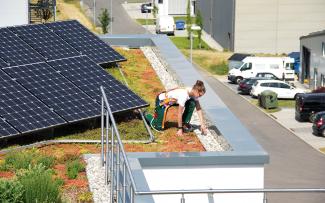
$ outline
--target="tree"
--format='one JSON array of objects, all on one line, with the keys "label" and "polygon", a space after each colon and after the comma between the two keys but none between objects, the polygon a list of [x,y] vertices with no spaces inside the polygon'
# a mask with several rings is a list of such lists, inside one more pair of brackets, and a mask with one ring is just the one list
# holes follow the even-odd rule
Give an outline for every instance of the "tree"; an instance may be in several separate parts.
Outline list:
[{"label": "tree", "polygon": [[188,0],[187,4],[186,19],[186,26],[188,27],[186,27],[188,35],[188,39],[190,39],[191,30],[192,20],[190,12],[190,2],[191,4],[190,0]]},{"label": "tree", "polygon": [[201,39],[203,27],[203,19],[201,13],[199,9],[195,10],[197,11],[196,13],[196,17],[195,21],[196,25],[200,26],[201,29],[197,31],[199,42],[199,47],[201,50]]},{"label": "tree", "polygon": [[100,22],[103,34],[106,34],[108,31],[108,27],[110,23],[111,19],[109,16],[108,10],[107,9],[103,9],[101,13],[98,18]]},{"label": "tree", "polygon": [[51,9],[50,8],[52,4],[53,6],[53,2],[50,2],[50,0],[38,0],[37,5],[38,7],[36,11],[36,16],[40,18],[41,18],[42,22],[44,20],[46,22],[53,16],[52,13]]}]

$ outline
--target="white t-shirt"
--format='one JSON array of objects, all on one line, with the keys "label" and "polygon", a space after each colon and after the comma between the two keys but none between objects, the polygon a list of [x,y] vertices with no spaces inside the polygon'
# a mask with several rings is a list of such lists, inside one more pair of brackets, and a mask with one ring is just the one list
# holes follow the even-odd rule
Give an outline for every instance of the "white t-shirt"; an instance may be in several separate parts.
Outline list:
[{"label": "white t-shirt", "polygon": [[[184,107],[187,100],[188,101],[191,97],[189,96],[189,92],[193,89],[189,87],[185,87],[187,88],[179,88],[172,90],[168,92],[167,93],[167,98],[173,98],[177,100],[177,104]],[[159,100],[164,100],[166,97],[166,93],[161,93],[159,96]],[[197,100],[196,98],[193,99]]]}]

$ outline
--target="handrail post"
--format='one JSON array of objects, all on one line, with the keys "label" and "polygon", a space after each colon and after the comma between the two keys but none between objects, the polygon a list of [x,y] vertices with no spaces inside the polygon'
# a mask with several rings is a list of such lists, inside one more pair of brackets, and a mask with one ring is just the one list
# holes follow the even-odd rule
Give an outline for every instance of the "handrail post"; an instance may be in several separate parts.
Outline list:
[{"label": "handrail post", "polygon": [[111,187],[111,198],[110,196],[111,203],[115,202],[114,201],[114,136],[113,127],[110,129],[112,129],[111,136],[111,160],[110,173],[110,177],[111,183],[110,181]]},{"label": "handrail post", "polygon": [[185,198],[183,193],[182,194],[181,201],[179,202],[184,203],[185,203]]},{"label": "handrail post", "polygon": [[120,202],[119,201],[119,176],[120,172],[119,174],[120,168],[120,147],[118,143],[116,145],[117,154],[116,157],[116,203]]},{"label": "handrail post", "polygon": [[264,194],[263,197],[263,203],[267,203],[267,196],[266,192],[262,193]]},{"label": "handrail post", "polygon": [[132,185],[130,185],[130,203],[134,203],[134,191]]},{"label": "handrail post", "polygon": [[[103,167],[104,165],[104,99],[102,95],[101,100],[101,163]],[[107,160],[107,157],[106,158]]]},{"label": "handrail post", "polygon": [[123,176],[123,183],[122,188],[123,186],[122,191],[122,202],[125,203],[126,201],[126,186],[127,188],[126,181],[126,166],[125,161],[124,159],[123,166],[123,172],[122,170]]},{"label": "handrail post", "polygon": [[109,127],[110,127],[109,123],[108,110],[106,113],[106,155],[105,170],[106,184],[108,185],[109,182],[111,177],[109,175],[109,167],[110,163],[109,148]]}]

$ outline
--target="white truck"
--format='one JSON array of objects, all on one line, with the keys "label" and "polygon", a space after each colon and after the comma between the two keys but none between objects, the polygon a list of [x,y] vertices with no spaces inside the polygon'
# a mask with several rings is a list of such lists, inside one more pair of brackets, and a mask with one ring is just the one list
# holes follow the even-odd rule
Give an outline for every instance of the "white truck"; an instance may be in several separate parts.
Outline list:
[{"label": "white truck", "polygon": [[175,28],[175,24],[174,19],[172,16],[167,16],[167,15],[165,16],[161,16],[157,17],[156,22],[156,33],[159,34],[169,34],[174,35]]},{"label": "white truck", "polygon": [[228,80],[234,83],[238,83],[242,80],[246,78],[255,77],[257,73],[268,72],[273,74],[280,79],[290,81],[294,81],[294,59],[289,57],[257,57],[253,56],[251,57],[247,57],[242,60],[242,63],[240,63],[233,69],[229,70],[228,75]]}]

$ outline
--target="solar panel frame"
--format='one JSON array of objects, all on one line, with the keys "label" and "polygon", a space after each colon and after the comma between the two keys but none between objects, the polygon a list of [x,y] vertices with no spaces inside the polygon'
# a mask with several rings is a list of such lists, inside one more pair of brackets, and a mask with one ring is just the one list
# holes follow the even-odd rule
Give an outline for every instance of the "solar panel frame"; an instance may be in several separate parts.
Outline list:
[{"label": "solar panel frame", "polygon": [[1,28],[0,31],[0,57],[6,64],[7,65],[3,66],[0,63],[0,67],[3,67],[14,66],[32,63],[35,63],[44,61],[44,57],[41,55],[26,43],[7,28]]},{"label": "solar panel frame", "polygon": [[48,27],[61,37],[73,47],[84,55],[86,55],[98,64],[112,63],[116,62],[127,61],[124,57],[112,48],[106,43],[100,39],[77,21],[75,20],[71,20],[69,21],[55,22],[44,24]]},{"label": "solar panel frame", "polygon": [[8,67],[8,63],[7,63],[3,60],[0,58],[0,69],[6,67]]},{"label": "solar panel frame", "polygon": [[112,112],[114,113],[147,107],[150,105],[133,92],[127,87],[121,83],[108,73],[100,66],[95,63],[86,56],[72,57],[74,58],[56,60],[46,62],[58,71],[87,94],[99,102],[101,101],[101,97],[100,86],[103,86],[107,95],[108,101],[111,107]]},{"label": "solar panel frame", "polygon": [[55,33],[51,31],[48,27],[43,24],[32,24],[34,25],[23,26],[11,27],[7,28],[14,33],[39,53],[47,60],[53,60],[63,58],[77,56],[81,54],[66,42],[60,37]]},{"label": "solar panel frame", "polygon": [[74,122],[97,117],[100,115],[100,106],[90,97],[46,63],[40,63],[6,68],[2,69],[9,75],[14,78],[34,95],[68,122]]},{"label": "solar panel frame", "polygon": [[29,132],[59,125],[66,123],[59,115],[54,112],[13,79],[2,70],[0,70],[0,115],[2,118],[13,126],[21,133]]},{"label": "solar panel frame", "polygon": [[19,133],[18,131],[2,118],[0,116],[0,139],[5,137],[18,135]]}]

